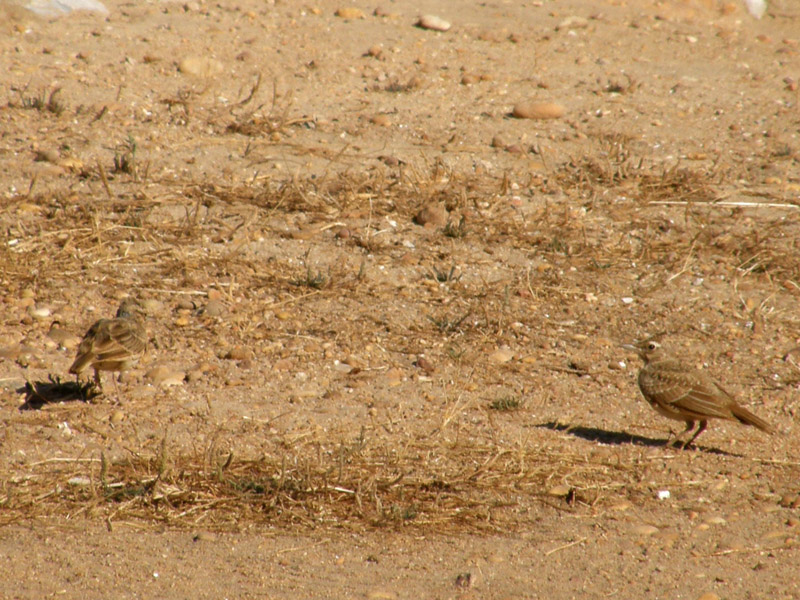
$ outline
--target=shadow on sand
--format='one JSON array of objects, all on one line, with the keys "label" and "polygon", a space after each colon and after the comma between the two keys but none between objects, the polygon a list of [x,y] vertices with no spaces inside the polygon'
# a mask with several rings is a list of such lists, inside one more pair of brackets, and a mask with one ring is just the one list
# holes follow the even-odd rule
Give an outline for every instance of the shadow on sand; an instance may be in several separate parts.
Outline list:
[{"label": "shadow on sand", "polygon": [[20,410],[38,410],[49,404],[77,401],[88,402],[101,394],[93,382],[80,383],[76,381],[62,382],[60,378],[49,375],[49,381],[28,382],[16,391],[25,396],[25,402],[20,406]]},{"label": "shadow on sand", "polygon": [[[669,448],[677,451],[681,450],[667,445],[668,440],[652,438],[628,433],[583,426],[571,426],[550,421],[536,426],[569,434],[589,441],[615,445],[631,444],[636,446]],[[694,444],[687,449],[725,456],[742,456],[737,454],[711,447]]]}]

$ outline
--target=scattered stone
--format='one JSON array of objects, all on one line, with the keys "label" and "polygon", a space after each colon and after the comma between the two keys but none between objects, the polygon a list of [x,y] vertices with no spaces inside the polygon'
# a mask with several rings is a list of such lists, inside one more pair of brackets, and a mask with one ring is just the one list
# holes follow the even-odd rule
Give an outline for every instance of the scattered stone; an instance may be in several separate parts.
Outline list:
[{"label": "scattered stone", "polygon": [[222,62],[213,58],[202,56],[190,56],[181,60],[178,67],[179,71],[184,74],[202,77],[211,77],[220,74],[224,70],[224,66]]},{"label": "scattered stone", "polygon": [[719,596],[716,594],[712,592],[706,592],[697,598],[697,600],[719,600]]},{"label": "scattered stone", "polygon": [[27,312],[34,318],[38,320],[42,320],[48,318],[52,313],[49,307],[42,306],[35,307],[30,307]]},{"label": "scattered stone", "polygon": [[149,370],[144,376],[155,384],[164,387],[168,387],[178,385],[182,385],[185,379],[185,373],[181,371],[175,371],[166,366],[160,365]]},{"label": "scattered stone", "polygon": [[461,85],[469,85],[477,83],[481,81],[481,77],[476,74],[467,73],[462,76],[461,81]]},{"label": "scattered stone", "polygon": [[435,367],[426,357],[420,356],[416,362],[416,366],[421,369],[427,374],[430,375],[435,372]]},{"label": "scattered stone", "polygon": [[227,308],[224,303],[220,300],[210,300],[204,308],[204,313],[209,316],[216,317],[214,316],[219,316],[227,312]]},{"label": "scattered stone", "polygon": [[435,15],[425,15],[420,17],[416,25],[421,28],[431,30],[444,32],[449,30],[451,27],[451,23]]},{"label": "scattered stone", "polygon": [[563,485],[558,485],[551,488],[547,491],[548,495],[559,497],[564,497],[569,494],[571,489],[570,486],[562,484]]},{"label": "scattered stone", "polygon": [[363,11],[355,7],[343,7],[345,8],[340,8],[335,11],[335,16],[345,19],[353,20],[356,19],[364,19],[365,15]]},{"label": "scattered stone", "polygon": [[196,542],[200,541],[213,542],[217,541],[217,536],[210,532],[197,532],[192,539]]},{"label": "scattered stone", "polygon": [[372,45],[368,50],[366,54],[369,56],[376,58],[380,58],[382,54],[383,50],[382,49],[379,45]]},{"label": "scattered stone", "polygon": [[252,358],[252,352],[250,349],[243,346],[236,346],[228,351],[224,356],[224,358],[232,360],[243,360]]},{"label": "scattered stone", "polygon": [[505,149],[509,145],[505,139],[501,134],[498,134],[493,137],[491,142],[491,146],[495,148]]},{"label": "scattered stone", "polygon": [[379,114],[370,118],[370,123],[380,126],[387,127],[391,125],[391,121],[388,115],[383,114]]},{"label": "scattered stone", "polygon": [[110,415],[109,419],[110,423],[114,425],[121,423],[125,418],[124,413],[120,410],[116,410]]},{"label": "scattered stone", "polygon": [[80,337],[60,327],[56,321],[51,326],[51,327],[47,335],[47,337],[60,347],[69,350],[77,347],[81,340]]},{"label": "scattered stone", "polygon": [[443,203],[432,203],[423,207],[414,217],[414,222],[422,226],[433,225],[431,226],[442,227],[446,225],[448,220],[448,213]]},{"label": "scattered stone", "polygon": [[492,353],[488,357],[491,362],[499,364],[505,363],[510,361],[514,358],[514,353],[511,349],[507,348],[501,348]]},{"label": "scattered stone", "polygon": [[659,532],[659,528],[651,525],[638,525],[633,528],[633,532],[639,535],[648,536],[653,535]]},{"label": "scattered stone", "polygon": [[555,30],[557,31],[573,29],[580,29],[588,27],[589,23],[589,20],[583,17],[577,16],[571,16],[564,19],[556,25]]},{"label": "scattered stone", "polygon": [[561,118],[565,113],[565,108],[561,105],[556,103],[546,102],[524,101],[516,104],[513,108],[512,116],[523,119],[535,119],[540,120]]}]

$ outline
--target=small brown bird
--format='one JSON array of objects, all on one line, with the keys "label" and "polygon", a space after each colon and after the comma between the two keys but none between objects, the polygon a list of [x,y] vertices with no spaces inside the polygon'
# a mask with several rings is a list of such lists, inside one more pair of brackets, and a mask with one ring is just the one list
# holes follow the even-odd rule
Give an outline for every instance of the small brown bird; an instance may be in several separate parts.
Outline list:
[{"label": "small brown bird", "polygon": [[68,372],[79,376],[88,367],[94,368],[94,381],[101,390],[100,370],[121,372],[135,365],[146,350],[147,338],[144,322],[144,311],[136,299],[127,297],[121,303],[114,319],[101,319],[94,323],[84,336],[78,348],[76,357]]},{"label": "small brown bird", "polygon": [[699,427],[687,442],[682,445],[683,449],[692,444],[699,435],[706,429],[708,420],[714,418],[730,420],[755,427],[770,434],[776,431],[771,425],[735,402],[732,396],[714,380],[701,372],[683,365],[676,359],[667,354],[662,346],[656,339],[660,334],[633,344],[624,344],[624,348],[635,351],[645,362],[638,376],[638,385],[643,396],[654,409],[663,416],[686,423],[686,429],[676,436],[675,443],[682,436],[694,428],[695,422],[699,421]]}]

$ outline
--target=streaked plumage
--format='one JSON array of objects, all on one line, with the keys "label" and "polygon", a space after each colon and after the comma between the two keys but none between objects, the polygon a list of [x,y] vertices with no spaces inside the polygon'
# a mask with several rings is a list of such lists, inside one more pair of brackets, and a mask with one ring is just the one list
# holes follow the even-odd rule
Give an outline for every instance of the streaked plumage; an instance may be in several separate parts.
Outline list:
[{"label": "streaked plumage", "polygon": [[768,423],[735,402],[731,394],[706,374],[686,366],[667,354],[659,342],[652,338],[623,347],[635,351],[645,362],[638,376],[638,384],[643,396],[653,408],[663,416],[686,423],[686,428],[678,437],[694,429],[695,422],[699,421],[699,426],[692,437],[681,447],[686,448],[706,429],[708,420],[715,418],[735,421],[758,428],[768,433],[774,433],[774,428]]},{"label": "streaked plumage", "polygon": [[115,317],[111,319],[101,319],[94,323],[84,336],[78,348],[76,357],[68,372],[79,375],[89,367],[94,368],[94,378],[97,385],[102,388],[99,371],[116,371],[121,372],[135,365],[146,350],[147,338],[142,308],[134,298],[126,298],[121,303]]}]

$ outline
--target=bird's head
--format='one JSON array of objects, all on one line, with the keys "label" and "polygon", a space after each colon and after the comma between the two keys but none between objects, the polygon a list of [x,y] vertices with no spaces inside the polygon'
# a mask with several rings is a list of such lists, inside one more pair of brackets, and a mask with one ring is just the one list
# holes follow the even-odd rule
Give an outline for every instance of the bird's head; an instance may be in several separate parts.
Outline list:
[{"label": "bird's head", "polygon": [[650,362],[656,362],[665,355],[665,351],[659,340],[664,335],[664,331],[640,341],[636,341],[631,344],[622,344],[623,348],[634,351],[646,364]]}]

